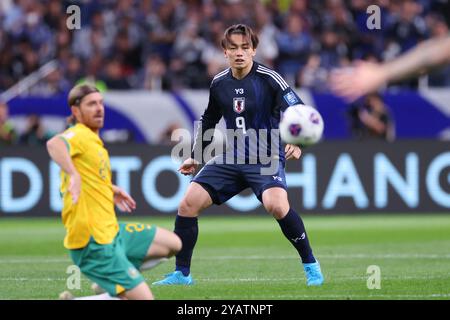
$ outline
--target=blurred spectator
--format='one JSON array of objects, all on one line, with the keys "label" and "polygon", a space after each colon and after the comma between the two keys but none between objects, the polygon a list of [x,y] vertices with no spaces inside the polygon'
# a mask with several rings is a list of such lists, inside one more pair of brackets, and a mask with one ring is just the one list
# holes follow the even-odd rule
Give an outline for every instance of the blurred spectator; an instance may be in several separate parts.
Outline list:
[{"label": "blurred spectator", "polygon": [[174,43],[173,54],[174,59],[180,60],[179,61],[180,66],[178,68],[183,68],[184,87],[187,87],[195,89],[204,87],[208,85],[205,78],[205,67],[201,60],[202,52],[206,44],[204,39],[199,34],[199,26],[200,16],[195,12],[191,12],[186,22],[183,26],[180,32],[178,32]]},{"label": "blurred spectator", "polygon": [[127,29],[121,29],[117,34],[112,49],[113,54],[109,55],[115,60],[120,63],[121,72],[122,72],[124,76],[129,76],[137,71],[141,66],[141,55],[142,49],[140,45],[133,44],[131,40]]},{"label": "blurred spectator", "polygon": [[108,89],[130,89],[131,87],[128,81],[123,73],[120,62],[114,59],[107,62],[104,74],[102,78]]},{"label": "blurred spectator", "polygon": [[303,23],[299,16],[292,14],[287,17],[285,28],[279,33],[278,33],[276,38],[279,49],[279,55],[277,63],[277,68],[281,74],[285,77],[287,82],[294,87],[295,81],[295,77],[299,70],[305,63],[313,43],[313,39],[309,33],[303,29]]},{"label": "blurred spectator", "polygon": [[67,61],[62,67],[65,73],[67,81],[69,82],[69,84],[75,83],[82,78],[84,74],[83,73],[82,63],[80,58],[74,55],[71,55],[67,60]]},{"label": "blurred spectator", "polygon": [[314,28],[318,25],[318,18],[314,11],[308,8],[308,0],[292,0],[289,7],[288,14],[293,14],[299,17],[302,21],[303,29],[312,34]]},{"label": "blurred spectator", "polygon": [[[430,86],[443,87],[445,86],[450,87],[450,65],[446,65],[431,73],[428,78],[428,83]],[[443,17],[439,15],[433,15],[431,19],[430,27],[432,36],[432,38],[443,38],[447,37],[450,33],[449,27],[447,25]]]},{"label": "blurred spectator", "polygon": [[[347,64],[349,60],[360,59],[372,53],[378,60],[390,60],[429,37],[435,37],[448,32],[449,14],[449,0],[325,0],[319,1],[291,0],[130,0],[80,1],[81,13],[81,30],[69,30],[66,25],[66,8],[75,1],[45,0],[0,0],[0,92],[7,89],[49,61],[56,58],[61,67],[52,77],[49,88],[41,92],[48,94],[67,83],[69,87],[86,78],[97,82],[103,79],[111,85],[111,89],[139,88],[143,86],[138,80],[150,71],[149,58],[159,56],[167,73],[163,78],[170,79],[161,89],[207,88],[213,76],[225,69],[227,65],[219,43],[225,29],[232,23],[247,23],[258,32],[260,39],[256,60],[276,69],[293,85],[317,83],[312,86],[321,90],[319,76],[311,82],[311,70],[317,67],[316,53],[320,59],[320,71]],[[367,28],[367,6],[375,4],[381,8],[381,30],[371,30]],[[430,77],[429,84],[435,86],[449,86],[446,69]],[[417,82],[410,82],[409,86],[416,86]],[[302,74],[310,80],[301,80]]]},{"label": "blurred spectator", "polygon": [[327,89],[328,70],[321,65],[321,57],[317,54],[311,54],[304,68],[300,72],[297,80],[300,87],[310,89],[316,91],[321,91]]},{"label": "blurred spectator", "polygon": [[[394,17],[393,12],[389,10],[389,1],[383,0],[379,0],[374,3],[368,0],[351,0],[349,9],[352,16],[353,23],[355,28],[354,32],[350,37],[350,41],[351,59],[359,59],[365,55],[370,54],[374,54],[380,59],[385,49],[385,37],[386,29],[393,23]],[[367,26],[367,22],[368,16],[366,11],[369,5],[376,4],[380,9],[380,25],[381,29],[369,29]]]},{"label": "blurred spectator", "polygon": [[170,85],[170,81],[168,75],[167,67],[162,59],[157,55],[150,55],[147,60],[143,72],[138,76],[137,80],[141,88],[147,90],[158,91],[167,90]]},{"label": "blurred spectator", "polygon": [[393,42],[400,47],[400,54],[412,48],[419,42],[423,40],[427,37],[427,29],[426,24],[422,16],[419,15],[422,13],[422,6],[415,1],[409,0],[403,0],[401,3],[400,10],[395,22],[387,29],[387,34],[391,42]]},{"label": "blurred spectator", "polygon": [[12,124],[8,121],[9,115],[8,105],[6,103],[0,102],[0,146],[11,145],[15,143],[16,141],[17,136],[14,128]]},{"label": "blurred spectator", "polygon": [[[351,41],[352,36],[355,32],[356,27],[351,14],[349,10],[344,5],[343,1],[339,0],[328,0],[326,3],[326,8],[325,12],[322,16],[322,27],[326,29],[332,29],[338,36],[341,43],[348,45]],[[366,9],[369,4],[367,4],[364,9]],[[367,19],[367,14],[365,18]]]},{"label": "blurred spectator", "polygon": [[[95,53],[99,53],[106,57],[110,53],[116,34],[116,24],[105,24],[103,12],[95,12],[92,16],[90,25],[85,26],[73,33],[73,37],[72,52],[76,55],[84,59],[88,59]],[[69,29],[64,27],[65,30],[61,30],[62,33]]]},{"label": "blurred spectator", "polygon": [[256,25],[255,32],[258,34],[259,40],[258,50],[256,52],[255,61],[256,61],[265,65],[272,68],[274,67],[275,60],[278,55],[278,47],[276,41],[277,27],[272,23],[272,19],[267,9],[259,2],[254,8],[255,12],[255,21]]},{"label": "blurred spectator", "polygon": [[178,129],[181,129],[182,127],[180,124],[176,123],[172,123],[163,131],[158,142],[158,144],[171,146],[176,144],[179,142],[177,141],[172,141],[171,137],[173,132]]},{"label": "blurred spectator", "polygon": [[204,49],[202,53],[202,62],[206,65],[207,71],[208,80],[211,81],[215,75],[229,67],[224,55],[223,49],[221,47],[220,43],[223,36],[224,26],[221,21],[216,21],[211,23],[211,27],[212,26],[210,38],[212,38],[206,44]]},{"label": "blurred spectator", "polygon": [[53,30],[57,30],[59,26],[59,22],[61,18],[61,14],[63,13],[63,8],[62,4],[60,0],[50,0],[48,3],[47,7],[48,9],[43,18],[45,23],[49,28]]},{"label": "blurred spectator", "polygon": [[65,93],[70,89],[70,85],[68,81],[62,77],[62,73],[58,68],[49,74],[29,90],[29,95],[42,96],[51,96]]},{"label": "blurred spectator", "polygon": [[254,1],[236,0],[225,0],[217,2],[221,14],[221,18],[224,24],[228,26],[235,24],[242,23],[250,25],[251,21],[250,15],[247,13],[252,12],[254,5]]},{"label": "blurred spectator", "polygon": [[389,141],[393,141],[395,137],[394,124],[390,114],[380,95],[376,93],[365,96],[361,102],[352,105],[350,112],[351,126],[352,133],[354,137],[360,140],[373,139]]},{"label": "blurred spectator", "polygon": [[322,31],[322,35],[321,40],[319,53],[322,66],[328,69],[331,69],[338,66],[344,64],[347,57],[348,52],[348,48],[344,42],[340,41],[339,36],[333,27],[328,27]]},{"label": "blurred spectator", "polygon": [[28,121],[26,131],[21,135],[19,140],[20,144],[24,145],[33,146],[44,145],[54,134],[46,130],[45,129],[42,124],[39,117],[35,115],[28,116]]},{"label": "blurred spectator", "polygon": [[171,53],[176,36],[176,28],[174,16],[174,8],[171,0],[162,3],[156,11],[156,14],[153,10],[147,17],[148,39],[147,39],[150,53],[156,54],[162,57],[165,62],[168,62],[171,56]]},{"label": "blurred spectator", "polygon": [[96,54],[89,59],[87,63],[87,67],[84,69],[86,73],[86,77],[79,79],[76,84],[85,83],[89,83],[95,85],[101,92],[105,92],[108,89],[106,84],[101,78],[102,61],[102,57],[100,54]]}]

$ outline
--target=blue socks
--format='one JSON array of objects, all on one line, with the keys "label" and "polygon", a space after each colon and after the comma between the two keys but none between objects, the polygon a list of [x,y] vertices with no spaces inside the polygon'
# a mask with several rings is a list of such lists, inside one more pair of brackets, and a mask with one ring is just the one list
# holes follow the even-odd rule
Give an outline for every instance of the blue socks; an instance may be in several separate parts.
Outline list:
[{"label": "blue socks", "polygon": [[190,267],[193,250],[195,246],[197,240],[198,234],[198,221],[197,217],[184,217],[177,215],[175,222],[175,227],[174,231],[180,238],[182,242],[182,248],[176,256],[176,271],[181,271],[184,276],[188,276],[190,272]]},{"label": "blue socks", "polygon": [[303,222],[298,214],[294,210],[290,209],[288,213],[283,219],[277,220],[285,237],[291,242],[298,252],[301,258],[303,263],[312,263],[316,262],[312,252]]}]

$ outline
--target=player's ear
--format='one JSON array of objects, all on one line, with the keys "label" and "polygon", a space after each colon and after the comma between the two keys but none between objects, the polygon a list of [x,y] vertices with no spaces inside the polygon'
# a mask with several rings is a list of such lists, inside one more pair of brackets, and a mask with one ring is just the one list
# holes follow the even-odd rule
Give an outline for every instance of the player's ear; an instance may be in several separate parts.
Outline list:
[{"label": "player's ear", "polygon": [[76,116],[75,117],[75,118],[79,118],[80,114],[80,108],[77,106],[71,106],[72,115]]}]

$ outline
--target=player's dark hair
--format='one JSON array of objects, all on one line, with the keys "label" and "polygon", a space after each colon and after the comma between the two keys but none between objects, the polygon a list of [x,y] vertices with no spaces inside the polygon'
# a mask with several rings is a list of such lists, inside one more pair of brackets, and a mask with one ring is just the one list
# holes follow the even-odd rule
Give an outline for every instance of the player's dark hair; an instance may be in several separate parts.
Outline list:
[{"label": "player's dark hair", "polygon": [[[76,106],[80,106],[82,99],[86,96],[92,93],[99,92],[100,92],[94,85],[86,84],[81,84],[76,86],[71,89],[68,95],[68,103],[69,107]],[[68,125],[73,125],[77,122],[73,114],[66,119]]]},{"label": "player's dark hair", "polygon": [[226,29],[224,33],[224,36],[221,42],[222,49],[226,49],[231,43],[230,37],[234,34],[238,34],[242,35],[250,41],[252,45],[253,49],[256,49],[258,45],[259,41],[258,37],[253,31],[250,27],[244,24],[235,24]]}]

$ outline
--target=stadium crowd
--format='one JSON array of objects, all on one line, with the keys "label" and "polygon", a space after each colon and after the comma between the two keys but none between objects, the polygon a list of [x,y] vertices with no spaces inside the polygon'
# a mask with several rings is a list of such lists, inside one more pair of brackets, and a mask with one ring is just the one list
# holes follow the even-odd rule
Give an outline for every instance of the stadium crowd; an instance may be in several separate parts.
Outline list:
[{"label": "stadium crowd", "polygon": [[[88,79],[96,81],[98,86],[107,89],[175,90],[185,88],[207,88],[213,76],[227,67],[219,42],[226,27],[234,23],[242,22],[250,25],[258,32],[260,39],[256,60],[279,71],[292,86],[326,91],[328,74],[333,68],[345,66],[357,59],[382,61],[392,59],[426,38],[448,35],[449,16],[444,13],[443,0],[323,0],[319,1],[295,0],[104,0],[67,1],[63,0],[2,0],[0,6],[0,93],[50,60],[56,59],[60,66],[32,88],[31,94],[48,95],[66,91],[76,83]],[[81,29],[71,31],[66,24],[68,16],[65,9],[73,3],[81,7]],[[371,3],[381,7],[381,30],[369,30],[366,24],[369,14],[365,11]],[[429,86],[450,86],[450,68],[446,67],[431,75],[428,79]],[[407,83],[412,86],[418,83]]]}]

